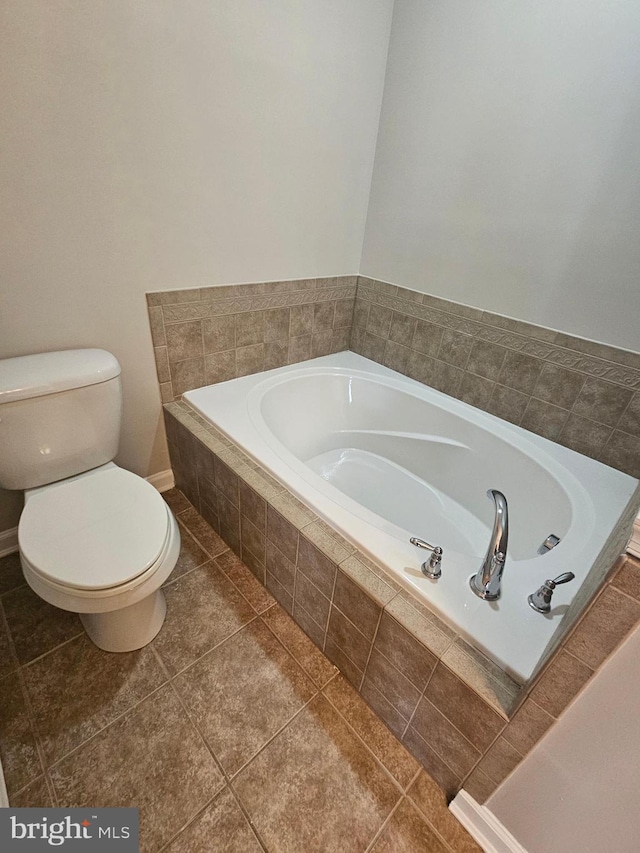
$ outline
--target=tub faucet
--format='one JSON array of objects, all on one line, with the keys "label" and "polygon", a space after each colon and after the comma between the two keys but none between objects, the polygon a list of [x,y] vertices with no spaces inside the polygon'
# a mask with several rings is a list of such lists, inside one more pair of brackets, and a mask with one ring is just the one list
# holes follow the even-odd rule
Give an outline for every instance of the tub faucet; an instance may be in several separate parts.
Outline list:
[{"label": "tub faucet", "polygon": [[499,491],[491,488],[487,493],[487,497],[492,498],[495,504],[495,516],[493,530],[488,550],[483,562],[476,574],[470,578],[470,587],[476,595],[485,600],[494,601],[500,597],[501,591],[501,581],[506,559],[508,536],[508,507],[506,497]]}]

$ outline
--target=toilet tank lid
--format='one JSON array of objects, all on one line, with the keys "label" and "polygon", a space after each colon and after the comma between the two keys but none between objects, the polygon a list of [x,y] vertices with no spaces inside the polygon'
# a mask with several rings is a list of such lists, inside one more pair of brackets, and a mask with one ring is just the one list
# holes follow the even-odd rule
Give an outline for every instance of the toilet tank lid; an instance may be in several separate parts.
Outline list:
[{"label": "toilet tank lid", "polygon": [[51,394],[104,382],[120,375],[121,369],[116,357],[104,349],[77,349],[35,354],[0,360],[0,404]]}]

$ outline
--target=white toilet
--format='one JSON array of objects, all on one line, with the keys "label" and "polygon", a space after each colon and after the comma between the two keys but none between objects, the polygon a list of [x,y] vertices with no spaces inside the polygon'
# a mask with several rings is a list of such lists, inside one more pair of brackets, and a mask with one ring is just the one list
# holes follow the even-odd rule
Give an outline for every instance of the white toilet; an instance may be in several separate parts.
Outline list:
[{"label": "white toilet", "polygon": [[121,419],[120,365],[113,355],[97,348],[39,354],[0,360],[0,488],[25,490],[25,504],[18,530],[21,563],[27,583],[41,598],[60,608],[78,613],[86,632],[97,646],[109,652],[125,652],[141,648],[154,638],[162,626],[167,606],[160,588],[175,566],[180,548],[180,536],[175,519],[157,490],[142,478],[115,465]]}]

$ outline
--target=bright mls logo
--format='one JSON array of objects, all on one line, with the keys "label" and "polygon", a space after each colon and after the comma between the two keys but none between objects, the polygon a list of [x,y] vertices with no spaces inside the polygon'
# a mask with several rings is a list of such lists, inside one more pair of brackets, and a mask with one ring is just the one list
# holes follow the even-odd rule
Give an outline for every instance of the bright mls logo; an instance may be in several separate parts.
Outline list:
[{"label": "bright mls logo", "polygon": [[28,853],[56,848],[66,851],[91,851],[119,853],[138,853],[138,810],[133,808],[78,809],[38,809],[30,808],[20,809],[6,808],[0,810],[0,850],[4,853]]}]

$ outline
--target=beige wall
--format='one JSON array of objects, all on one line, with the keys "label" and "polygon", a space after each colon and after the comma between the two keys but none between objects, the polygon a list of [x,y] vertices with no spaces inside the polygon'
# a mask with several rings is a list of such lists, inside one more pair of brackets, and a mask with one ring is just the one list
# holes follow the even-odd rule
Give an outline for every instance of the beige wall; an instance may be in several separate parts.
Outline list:
[{"label": "beige wall", "polygon": [[[0,226],[0,279],[2,283],[0,358],[66,347],[99,346],[115,352],[123,367],[125,415],[119,462],[144,476],[168,467],[144,291],[226,283],[354,273],[358,271],[382,91],[393,0],[189,0],[89,0],[7,0],[0,6],[0,109],[2,116],[0,179],[3,197]],[[5,500],[0,501],[0,529],[15,523],[16,514]]]},{"label": "beige wall", "polygon": [[632,350],[640,350],[640,203],[638,157],[640,146],[640,4],[633,0],[523,0],[514,4],[500,0],[396,0],[361,274]]}]

